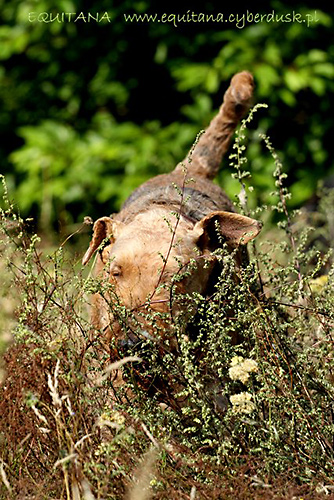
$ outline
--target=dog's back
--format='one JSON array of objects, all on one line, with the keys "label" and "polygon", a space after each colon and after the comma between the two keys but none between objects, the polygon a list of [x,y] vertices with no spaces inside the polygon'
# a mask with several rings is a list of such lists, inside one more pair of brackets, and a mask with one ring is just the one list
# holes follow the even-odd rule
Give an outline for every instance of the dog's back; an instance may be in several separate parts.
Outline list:
[{"label": "dog's back", "polygon": [[181,205],[182,214],[194,222],[199,221],[205,216],[212,212],[221,210],[234,212],[233,206],[226,194],[211,181],[217,174],[223,157],[227,150],[236,127],[250,106],[254,87],[252,74],[246,72],[241,72],[234,76],[228,89],[225,94],[223,103],[218,113],[183,162],[177,165],[171,173],[157,176],[151,179],[134,191],[124,204],[120,213],[116,215],[117,219],[128,224],[134,216],[155,206],[164,206],[174,210],[179,210]]}]

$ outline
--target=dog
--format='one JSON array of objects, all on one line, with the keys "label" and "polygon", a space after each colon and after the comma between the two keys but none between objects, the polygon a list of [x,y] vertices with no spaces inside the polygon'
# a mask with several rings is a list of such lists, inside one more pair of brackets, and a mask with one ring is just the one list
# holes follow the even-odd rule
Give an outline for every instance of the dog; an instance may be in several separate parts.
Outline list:
[{"label": "dog", "polygon": [[170,336],[169,327],[164,319],[159,319],[158,331],[145,319],[146,312],[156,313],[159,318],[170,315],[174,317],[183,310],[190,319],[194,313],[190,302],[182,302],[183,297],[196,293],[205,296],[212,287],[212,281],[217,261],[215,250],[225,244],[231,251],[240,265],[245,253],[241,248],[260,233],[261,223],[251,218],[236,213],[232,203],[220,187],[213,183],[223,157],[227,150],[236,127],[251,105],[254,87],[253,76],[244,70],[233,77],[225,94],[222,105],[204,133],[200,135],[184,161],[177,165],[171,173],[159,175],[147,181],[133,192],[124,204],[120,212],[112,217],[106,216],[100,218],[94,223],[92,240],[82,262],[85,266],[96,252],[95,277],[105,280],[113,291],[93,296],[91,319],[95,328],[105,332],[107,340],[134,342],[132,326],[116,317],[112,307],[115,300],[123,308],[138,317],[139,334],[151,338]]}]

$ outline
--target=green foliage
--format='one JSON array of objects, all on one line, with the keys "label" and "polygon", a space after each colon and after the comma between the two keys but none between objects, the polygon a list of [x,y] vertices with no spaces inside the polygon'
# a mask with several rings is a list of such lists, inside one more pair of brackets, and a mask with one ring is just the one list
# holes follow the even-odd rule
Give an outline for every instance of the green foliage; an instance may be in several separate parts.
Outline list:
[{"label": "green foliage", "polygon": [[[40,206],[40,228],[47,230],[53,221],[54,213],[68,221],[76,206],[82,206],[82,200],[86,199],[88,203],[83,208],[88,211],[94,201],[118,210],[121,204],[137,186],[158,172],[162,173],[167,171],[172,158],[180,154],[194,134],[194,127],[185,126],[180,134],[178,127],[173,124],[161,130],[157,122],[147,122],[142,128],[128,121],[118,125],[107,112],[96,116],[91,129],[81,136],[70,127],[57,122],[45,121],[39,126],[21,128],[20,135],[24,138],[25,146],[10,155],[18,173],[25,175],[25,181],[17,188],[17,198],[21,200],[20,209],[25,213],[30,213],[34,205]],[[81,221],[87,212],[80,212]]]},{"label": "green foliage", "polygon": [[[126,23],[123,14],[162,12],[184,14],[179,4],[169,3],[164,10],[160,2],[122,2],[121,7],[102,0],[95,2],[91,14],[108,12],[111,22],[49,22],[29,21],[30,13],[87,12],[84,2],[72,2],[1,0],[0,5],[0,99],[1,103],[0,132],[3,139],[0,151],[0,162],[12,194],[24,216],[37,215],[41,229],[45,230],[58,223],[62,226],[81,221],[84,215],[96,216],[116,211],[132,189],[153,174],[170,170],[183,159],[198,130],[204,128],[221,102],[223,91],[233,74],[247,68],[256,76],[256,100],[270,104],[269,112],[260,116],[254,134],[269,129],[279,152],[283,154],[295,206],[304,203],[314,191],[318,179],[328,174],[332,166],[330,153],[332,120],[330,109],[334,72],[331,12],[316,10],[317,21],[310,24],[295,22],[278,22],[246,23],[242,28],[226,23],[179,23],[177,28],[171,23]],[[260,142],[254,141],[248,152],[258,205],[268,198],[272,158],[263,156]],[[279,16],[294,10],[304,16],[309,13],[315,16],[313,4],[287,8],[282,2],[274,1],[269,5],[256,4],[258,13],[274,12]],[[226,165],[219,181],[233,194],[229,169]],[[205,13],[217,13],[217,4],[206,2]],[[240,14],[254,9],[239,5]],[[220,6],[218,10],[226,15],[232,12]]]}]

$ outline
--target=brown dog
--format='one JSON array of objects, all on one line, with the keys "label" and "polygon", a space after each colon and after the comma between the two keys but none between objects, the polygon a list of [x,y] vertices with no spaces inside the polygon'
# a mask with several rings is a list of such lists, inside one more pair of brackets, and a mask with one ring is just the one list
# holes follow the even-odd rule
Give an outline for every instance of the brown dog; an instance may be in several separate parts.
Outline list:
[{"label": "brown dog", "polygon": [[[106,330],[109,338],[125,339],[120,325],[112,311],[111,302],[116,300],[126,309],[138,314],[144,336],[154,334],[143,317],[143,312],[148,310],[175,315],[183,303],[176,298],[197,292],[205,296],[216,261],[212,252],[225,242],[232,250],[247,243],[259,233],[261,226],[259,222],[248,217],[234,213],[233,205],[222,190],[211,181],[218,171],[221,160],[227,149],[237,124],[250,106],[253,90],[253,78],[249,72],[241,72],[233,77],[219,112],[199,139],[184,162],[178,165],[171,173],[157,176],[142,185],[130,196],[119,213],[112,217],[102,217],[95,222],[93,238],[82,262],[86,265],[97,249],[96,276],[104,276],[112,286],[112,295],[94,296],[92,308],[92,321],[95,327]],[[186,270],[185,277],[173,283],[173,277]],[[171,287],[176,300],[171,302]],[[159,335],[164,333],[163,321]],[[241,251],[234,254],[240,257]],[[191,306],[188,311],[191,316]]]}]

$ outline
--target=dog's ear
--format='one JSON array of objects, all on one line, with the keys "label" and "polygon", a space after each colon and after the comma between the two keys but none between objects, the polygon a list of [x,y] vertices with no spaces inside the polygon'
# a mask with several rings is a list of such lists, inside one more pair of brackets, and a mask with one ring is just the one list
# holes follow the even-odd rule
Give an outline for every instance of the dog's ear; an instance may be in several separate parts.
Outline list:
[{"label": "dog's ear", "polygon": [[241,244],[244,245],[257,236],[263,224],[251,218],[231,212],[218,211],[211,213],[195,224],[192,232],[197,245],[201,248],[213,249],[219,247],[223,241],[233,247]]},{"label": "dog's ear", "polygon": [[85,265],[88,263],[95,251],[99,248],[101,244],[104,240],[108,240],[113,243],[119,231],[123,225],[121,222],[116,221],[109,217],[102,217],[95,222],[93,228],[93,236],[88,249],[85,254],[82,260],[82,264]]}]

